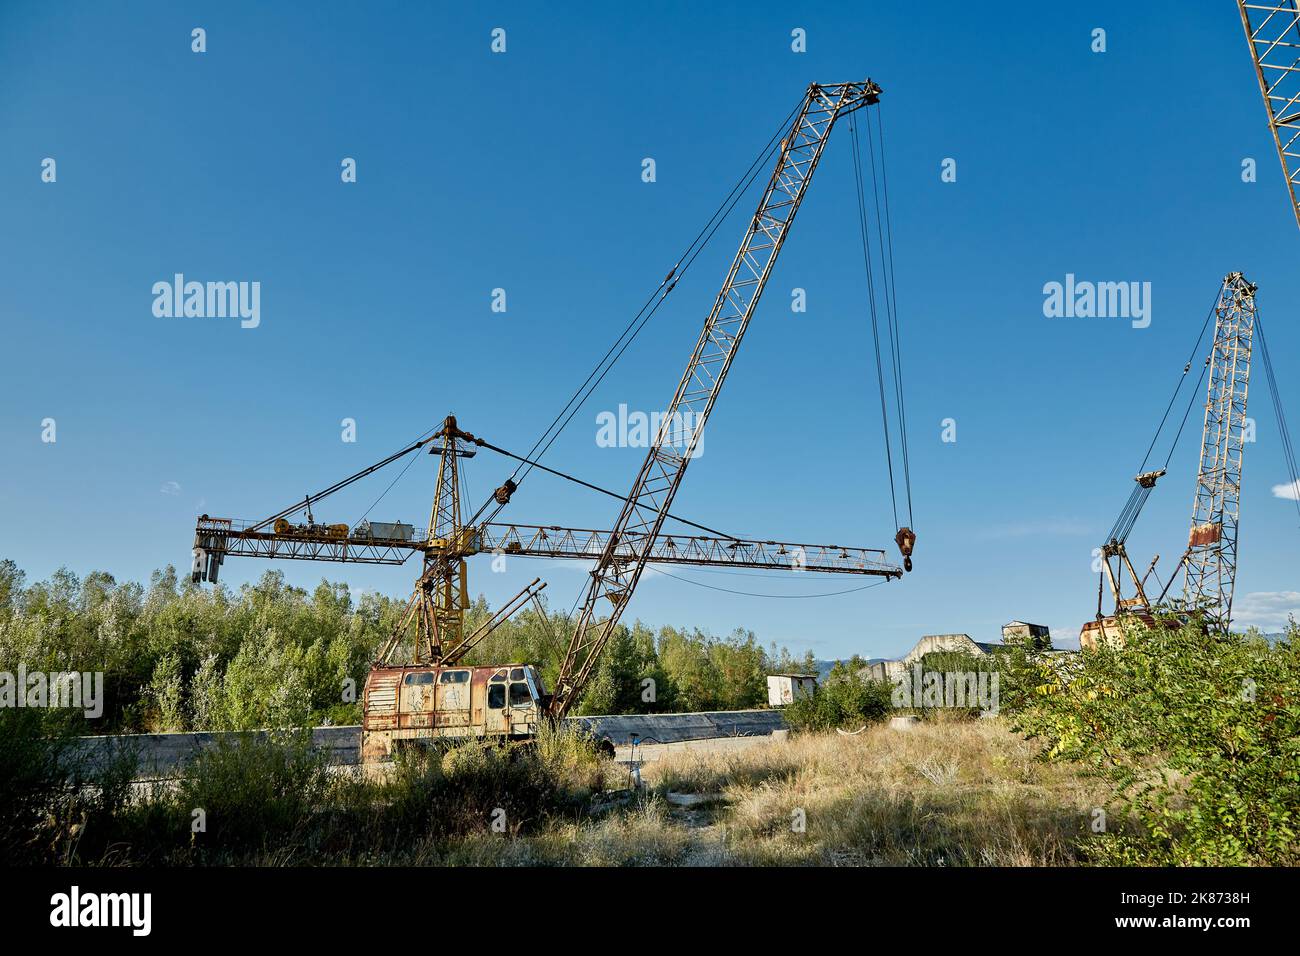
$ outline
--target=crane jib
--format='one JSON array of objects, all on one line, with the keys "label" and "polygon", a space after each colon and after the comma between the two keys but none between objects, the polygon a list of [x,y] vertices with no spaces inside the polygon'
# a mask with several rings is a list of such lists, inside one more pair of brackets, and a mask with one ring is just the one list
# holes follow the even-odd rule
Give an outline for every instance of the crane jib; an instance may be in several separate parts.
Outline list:
[{"label": "crane jib", "polygon": [[[577,699],[640,578],[731,365],[837,119],[879,100],[881,88],[869,79],[861,82],[810,86],[789,131],[779,146],[775,168],[705,323],[662,424],[612,530],[610,542],[618,541],[634,557],[628,562],[613,561],[608,550],[593,571],[553,695],[551,713],[562,716]],[[673,426],[683,420],[693,424],[687,432]],[[608,607],[607,616],[597,620],[597,612]]]}]

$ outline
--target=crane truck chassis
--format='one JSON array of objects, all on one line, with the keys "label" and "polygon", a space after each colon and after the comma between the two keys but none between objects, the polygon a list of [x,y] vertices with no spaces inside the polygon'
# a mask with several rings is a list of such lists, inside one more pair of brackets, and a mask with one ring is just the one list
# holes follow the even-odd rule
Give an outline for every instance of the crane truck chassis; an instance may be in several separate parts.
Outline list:
[{"label": "crane truck chassis", "polygon": [[[361,752],[362,765],[372,766],[389,760],[402,748],[443,739],[489,738],[500,741],[527,741],[535,736],[551,699],[535,666],[526,664],[478,666],[440,666],[418,665],[379,666],[371,669],[365,686]],[[602,752],[613,757],[613,742],[603,738],[595,741]]]}]

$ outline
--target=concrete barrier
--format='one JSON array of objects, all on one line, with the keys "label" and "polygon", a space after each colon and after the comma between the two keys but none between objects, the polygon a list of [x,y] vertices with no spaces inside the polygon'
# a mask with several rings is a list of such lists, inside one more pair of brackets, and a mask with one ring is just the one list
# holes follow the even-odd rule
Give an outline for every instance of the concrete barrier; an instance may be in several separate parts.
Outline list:
[{"label": "concrete barrier", "polygon": [[[642,715],[608,715],[568,718],[566,722],[579,726],[621,748],[630,745],[634,736],[646,745],[669,745],[708,739],[766,736],[785,727],[784,718],[778,709],[725,712]],[[92,761],[103,762],[120,749],[135,753],[145,777],[161,776],[175,771],[203,751],[215,747],[220,739],[238,736],[223,732],[195,732],[82,737],[80,746]],[[361,729],[358,725],[313,728],[312,748],[327,752],[330,763],[355,766],[359,761]]]},{"label": "concrete barrier", "polygon": [[609,715],[569,718],[597,736],[607,739],[617,747],[630,744],[634,735],[645,744],[670,744],[693,740],[735,737],[766,736],[786,727],[782,712],[774,709],[744,711],[641,715]]},{"label": "concrete barrier", "polygon": [[[140,770],[145,777],[165,775],[183,766],[203,751],[215,748],[221,739],[238,737],[232,732],[192,732],[83,737],[80,741],[80,750],[94,762],[108,761],[115,753],[130,752],[138,758]],[[359,762],[360,744],[360,725],[314,728],[312,732],[312,749],[327,752],[330,763],[342,765],[353,765]],[[255,736],[266,737],[266,731],[254,731]]]}]

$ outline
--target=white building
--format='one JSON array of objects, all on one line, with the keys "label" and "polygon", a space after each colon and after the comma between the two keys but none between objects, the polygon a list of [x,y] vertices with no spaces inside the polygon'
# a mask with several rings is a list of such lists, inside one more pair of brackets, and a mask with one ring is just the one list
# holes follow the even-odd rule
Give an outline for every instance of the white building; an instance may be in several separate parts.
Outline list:
[{"label": "white building", "polygon": [[768,704],[773,707],[785,706],[800,698],[812,696],[816,688],[816,676],[801,674],[775,674],[767,676]]}]

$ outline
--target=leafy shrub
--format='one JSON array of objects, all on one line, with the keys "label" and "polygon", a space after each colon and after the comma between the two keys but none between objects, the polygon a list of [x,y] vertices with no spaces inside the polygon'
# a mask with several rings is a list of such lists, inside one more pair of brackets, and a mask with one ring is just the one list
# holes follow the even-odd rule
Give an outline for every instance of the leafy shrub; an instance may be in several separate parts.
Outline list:
[{"label": "leafy shrub", "polygon": [[310,733],[294,732],[269,736],[246,734],[218,738],[216,746],[199,754],[180,779],[174,802],[188,825],[194,810],[202,810],[206,830],[195,842],[198,849],[213,844],[226,852],[245,849],[265,850],[302,838],[311,828],[314,815],[330,807],[331,773],[323,755],[311,749]]},{"label": "leafy shrub", "polygon": [[862,676],[857,668],[838,661],[824,681],[820,682],[812,695],[797,699],[785,708],[785,719],[793,729],[808,731],[827,730],[837,728],[857,727],[885,720],[892,707],[892,686],[888,682],[872,680]]},{"label": "leafy shrub", "polygon": [[99,761],[92,761],[73,733],[75,723],[59,714],[27,709],[0,708],[0,861],[12,863],[78,862],[82,846],[103,846],[113,828],[110,821],[127,810],[138,768],[138,758],[131,745],[121,744],[104,750]]},{"label": "leafy shrub", "polygon": [[71,800],[67,785],[68,778],[77,767],[77,759],[70,736],[47,734],[39,710],[0,708],[0,860],[8,862],[27,862],[49,849],[48,842],[56,838],[51,823],[68,823]]},{"label": "leafy shrub", "polygon": [[1016,728],[1046,743],[1048,758],[1079,761],[1109,782],[1120,809],[1140,823],[1142,838],[1113,836],[1096,841],[1095,858],[1109,863],[1169,865],[1294,865],[1300,861],[1296,827],[1300,814],[1300,665],[1294,621],[1287,639],[1272,647],[1259,637],[1212,635],[1193,625],[1181,627],[1165,621],[1156,627],[1130,627],[1122,647],[1107,646],[1075,656],[1067,665],[1041,668],[1036,700],[1016,714]]}]

